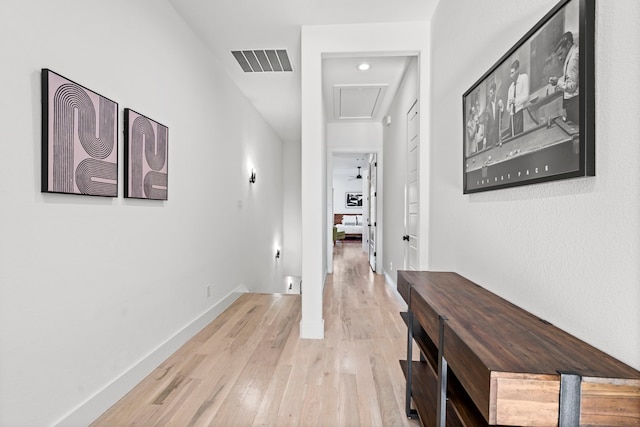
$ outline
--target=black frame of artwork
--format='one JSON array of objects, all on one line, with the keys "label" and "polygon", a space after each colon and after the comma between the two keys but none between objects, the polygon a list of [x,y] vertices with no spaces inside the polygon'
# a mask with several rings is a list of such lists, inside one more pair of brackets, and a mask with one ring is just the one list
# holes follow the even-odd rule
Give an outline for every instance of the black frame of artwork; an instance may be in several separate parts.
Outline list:
[{"label": "black frame of artwork", "polygon": [[[160,200],[168,200],[168,127],[148,117],[129,108],[124,109],[124,198],[130,198]],[[133,153],[134,146],[133,142],[134,138],[138,138],[139,152]],[[134,137],[134,127],[137,131]],[[148,169],[145,174],[143,169]]]},{"label": "black frame of artwork", "polygon": [[46,193],[56,193],[114,197],[118,196],[118,104],[111,100],[47,68],[42,68],[41,73],[41,97],[42,117],[41,140],[41,192]]},{"label": "black frame of artwork", "polygon": [[[345,195],[345,207],[348,208],[361,208],[363,205],[363,193],[361,192],[346,192]],[[353,197],[357,197],[358,195],[359,197],[355,203],[352,200]]]},{"label": "black frame of artwork", "polygon": [[[595,176],[595,87],[594,64],[595,0],[562,0],[532,28],[462,95],[463,119],[463,192],[465,194],[577,177]],[[560,55],[567,57],[572,38],[579,55],[577,95],[573,107],[569,103],[569,89],[565,92],[561,91],[570,60],[561,61]],[[518,102],[508,103],[516,87],[508,80],[519,71],[523,78],[518,83],[526,87],[527,96],[518,109]],[[567,48],[562,48],[562,41],[568,39]],[[503,107],[502,114],[497,106],[501,100]]]}]

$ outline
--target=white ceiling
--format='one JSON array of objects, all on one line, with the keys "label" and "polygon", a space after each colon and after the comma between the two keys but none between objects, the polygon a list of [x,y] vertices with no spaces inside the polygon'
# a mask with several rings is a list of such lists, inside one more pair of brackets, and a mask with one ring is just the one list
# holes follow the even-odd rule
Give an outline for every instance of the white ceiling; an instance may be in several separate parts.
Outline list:
[{"label": "white ceiling", "polygon": [[[381,122],[383,117],[387,112],[409,62],[409,58],[405,56],[379,56],[375,57],[357,57],[323,58],[323,92],[325,103],[325,111],[328,122],[363,121],[374,121]],[[358,71],[358,64],[367,63],[371,67],[366,71]]]},{"label": "white ceiling", "polygon": [[[319,25],[394,22],[425,21],[429,20],[438,0],[207,0],[168,0],[171,4],[209,48],[227,73],[281,138],[285,141],[299,142],[301,137],[300,39],[302,25]],[[373,112],[370,119],[355,119],[381,121],[404,71],[407,57],[388,57],[364,58],[355,51],[352,58],[327,58],[323,59],[323,89],[325,96],[325,107],[330,121],[345,121],[334,117],[334,86],[344,85],[337,91],[343,102],[338,108],[350,115],[362,114],[353,108]],[[293,72],[262,72],[244,73],[230,52],[236,50],[255,50],[259,49],[286,49],[293,67]],[[366,72],[359,71],[355,65],[365,59],[371,63],[371,69]],[[374,85],[383,89],[380,97],[371,96],[371,90]],[[377,108],[366,101],[367,97],[378,101]]]},{"label": "white ceiling", "polygon": [[363,176],[368,168],[368,162],[369,154],[365,153],[333,153],[333,162],[332,166],[334,175],[357,175],[359,166],[361,169],[361,173]]}]

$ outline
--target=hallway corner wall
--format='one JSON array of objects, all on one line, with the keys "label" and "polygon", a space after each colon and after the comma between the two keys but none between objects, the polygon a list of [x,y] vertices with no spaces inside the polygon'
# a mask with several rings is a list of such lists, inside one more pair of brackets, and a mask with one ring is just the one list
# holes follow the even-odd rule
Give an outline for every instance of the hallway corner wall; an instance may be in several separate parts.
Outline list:
[{"label": "hallway corner wall", "polygon": [[636,117],[640,107],[640,80],[634,78],[640,69],[640,57],[628,54],[640,49],[640,2],[629,0],[596,2],[595,66],[596,150],[596,176],[558,181],[465,195],[462,188],[463,121],[461,96],[556,4],[557,0],[488,0],[481,2],[466,0],[448,0],[439,2],[432,21],[432,80],[430,149],[432,158],[429,176],[432,195],[430,217],[432,268],[436,270],[455,271],[560,328],[640,370],[640,225],[640,167],[640,123]]},{"label": "hallway corner wall", "polygon": [[[384,272],[396,282],[397,270],[404,269],[406,242],[402,240],[402,236],[406,234],[405,223],[407,152],[407,114],[414,103],[419,97],[419,77],[418,58],[414,56],[404,76],[388,114],[391,118],[391,125],[383,127],[385,166],[391,173],[385,174],[384,187],[385,195],[384,212],[385,218],[384,243]],[[423,136],[421,150],[427,149],[426,143],[429,139]]]},{"label": "hallway corner wall", "polygon": [[[145,363],[168,341],[177,346],[185,338],[182,334],[229,302],[238,288],[265,292],[283,273],[275,258],[274,246],[282,240],[282,142],[223,71],[197,36],[189,29],[168,2],[115,0],[107,2],[72,0],[63,2],[6,0],[0,15],[3,93],[0,115],[3,137],[0,146],[0,193],[2,201],[0,232],[0,426],[50,426],[72,414],[134,368],[140,376],[156,367]],[[40,193],[41,119],[41,68],[48,68],[118,103],[119,198]],[[131,108],[169,127],[168,201],[123,199],[123,108]],[[248,162],[253,162],[259,174],[255,185],[249,184]],[[107,400],[96,402],[103,407],[115,402]],[[112,398],[129,391],[120,387]]]},{"label": "hallway corner wall", "polygon": [[[302,317],[309,316],[309,322],[319,327],[322,316],[322,294],[327,248],[326,231],[327,227],[326,210],[326,149],[327,145],[322,97],[321,60],[323,53],[345,53],[364,52],[368,53],[393,52],[405,54],[420,54],[428,58],[429,40],[429,22],[407,22],[401,23],[302,26],[302,67],[306,70],[302,77],[302,162],[303,180],[302,184],[303,242],[303,274],[305,286],[311,293],[306,297],[303,291],[303,302]],[[322,260],[325,264],[317,265],[318,260]],[[422,87],[428,88],[426,79]],[[319,165],[318,158],[324,159]],[[429,75],[423,74],[421,80]]]}]

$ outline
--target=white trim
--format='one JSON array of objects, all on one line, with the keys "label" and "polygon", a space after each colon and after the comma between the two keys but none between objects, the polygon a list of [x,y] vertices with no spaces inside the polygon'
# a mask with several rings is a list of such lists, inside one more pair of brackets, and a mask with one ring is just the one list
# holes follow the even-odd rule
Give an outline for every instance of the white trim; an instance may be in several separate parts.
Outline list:
[{"label": "white trim", "polygon": [[300,337],[303,339],[324,339],[324,319],[320,319],[320,321],[314,321],[300,322]]},{"label": "white trim", "polygon": [[389,287],[396,298],[404,307],[408,307],[406,302],[399,293],[397,289],[397,284],[396,280],[394,280],[391,274],[385,269],[384,268],[384,272],[385,282]]},{"label": "white trim", "polygon": [[391,287],[393,288],[397,288],[397,284],[395,280],[391,274],[385,269],[383,269],[383,273],[385,278],[385,283]]},{"label": "white trim", "polygon": [[195,319],[144,357],[125,372],[92,396],[71,411],[61,419],[52,425],[58,427],[83,427],[89,425],[120,399],[184,344],[212,321],[235,301],[243,293],[250,292],[246,285],[240,285],[232,291],[199,317]]}]

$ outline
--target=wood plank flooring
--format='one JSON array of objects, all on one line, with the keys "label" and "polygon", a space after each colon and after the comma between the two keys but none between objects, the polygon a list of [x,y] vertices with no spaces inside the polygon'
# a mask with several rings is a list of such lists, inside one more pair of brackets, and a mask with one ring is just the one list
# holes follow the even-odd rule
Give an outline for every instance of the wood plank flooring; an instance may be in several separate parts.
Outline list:
[{"label": "wood plank flooring", "polygon": [[335,245],[334,273],[327,278],[324,295],[325,340],[303,340],[299,338],[300,295],[244,294],[217,318],[181,348],[117,403],[93,423],[91,427],[150,426],[345,426],[415,426],[420,424],[404,415],[405,381],[398,360],[406,358],[406,328],[399,314],[402,304],[381,276],[370,271],[366,254],[361,252],[361,242],[345,242]]}]

